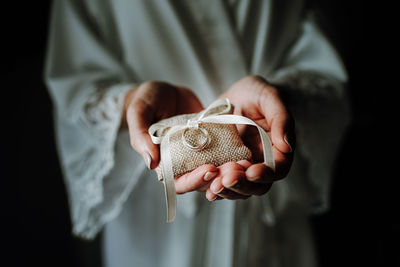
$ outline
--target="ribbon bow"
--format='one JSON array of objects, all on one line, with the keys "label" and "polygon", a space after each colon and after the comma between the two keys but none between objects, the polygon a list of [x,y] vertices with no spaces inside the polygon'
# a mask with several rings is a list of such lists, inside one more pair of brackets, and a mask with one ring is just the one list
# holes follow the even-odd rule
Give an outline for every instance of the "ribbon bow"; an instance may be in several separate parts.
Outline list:
[{"label": "ribbon bow", "polygon": [[263,150],[264,163],[275,171],[275,165],[271,142],[266,132],[252,120],[243,116],[227,114],[232,108],[231,104],[228,99],[218,99],[200,113],[196,114],[180,115],[187,120],[181,124],[171,125],[171,119],[166,119],[152,125],[151,126],[148,131],[154,144],[160,144],[161,158],[163,162],[162,171],[164,179],[160,179],[164,183],[167,208],[167,222],[171,222],[175,219],[177,206],[176,201],[176,195],[171,156],[169,152],[169,139],[174,133],[191,128],[199,129],[199,124],[204,123],[229,124],[242,124],[251,125],[257,127],[261,138]]}]

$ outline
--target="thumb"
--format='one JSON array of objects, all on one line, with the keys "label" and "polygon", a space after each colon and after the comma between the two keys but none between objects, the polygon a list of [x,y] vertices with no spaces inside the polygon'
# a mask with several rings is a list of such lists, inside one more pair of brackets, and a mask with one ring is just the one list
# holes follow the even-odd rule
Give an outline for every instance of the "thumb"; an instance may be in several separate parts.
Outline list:
[{"label": "thumb", "polygon": [[275,148],[276,148],[281,152],[286,154],[293,152],[295,143],[294,140],[294,126],[293,119],[287,113],[283,113],[274,117],[271,124],[271,136],[272,142]]},{"label": "thumb", "polygon": [[270,127],[272,143],[276,149],[285,154],[293,152],[295,144],[294,120],[286,108],[276,90],[272,90],[261,99],[261,109]]},{"label": "thumb", "polygon": [[149,105],[142,101],[137,101],[129,106],[127,110],[127,115],[126,115],[130,138],[130,143],[134,150],[136,150],[143,158],[148,168],[152,169],[156,168],[159,162],[159,151],[158,146],[153,143],[149,134],[148,133],[148,129],[153,121],[154,117],[153,111]]}]

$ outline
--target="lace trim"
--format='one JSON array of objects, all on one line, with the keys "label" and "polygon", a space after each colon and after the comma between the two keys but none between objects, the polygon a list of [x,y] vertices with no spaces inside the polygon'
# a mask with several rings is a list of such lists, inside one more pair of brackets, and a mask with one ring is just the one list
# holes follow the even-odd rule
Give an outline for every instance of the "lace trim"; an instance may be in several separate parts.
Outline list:
[{"label": "lace trim", "polygon": [[69,189],[71,196],[71,203],[73,227],[73,233],[79,236],[90,239],[94,237],[101,227],[104,222],[98,218],[93,218],[92,211],[97,206],[103,201],[103,178],[110,172],[114,165],[114,148],[122,114],[123,104],[125,94],[134,85],[130,84],[118,84],[105,89],[99,89],[90,95],[84,107],[84,111],[80,121],[88,130],[93,137],[93,141],[96,145],[92,146],[80,156],[70,169],[73,169],[75,177],[80,177],[77,180],[69,179]]}]

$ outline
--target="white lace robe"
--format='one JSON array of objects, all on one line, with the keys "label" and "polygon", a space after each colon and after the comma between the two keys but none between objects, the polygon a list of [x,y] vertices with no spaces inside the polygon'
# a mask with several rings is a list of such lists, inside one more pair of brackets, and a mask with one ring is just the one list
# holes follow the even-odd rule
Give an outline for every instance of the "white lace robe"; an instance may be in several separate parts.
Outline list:
[{"label": "white lace robe", "polygon": [[[74,235],[92,239],[105,225],[104,258],[106,266],[309,266],[315,266],[314,250],[307,217],[310,213],[323,211],[328,207],[331,172],[343,132],[349,120],[349,112],[344,84],[347,78],[344,68],[335,51],[305,10],[303,1],[215,1],[211,0],[195,1],[106,1],[56,0],[53,5],[45,76],[54,104],[58,150],[69,196]],[[253,197],[245,201],[218,201],[209,203],[201,193],[189,193],[178,197],[178,214],[175,222],[166,225],[163,186],[157,180],[154,172],[147,170],[141,157],[130,148],[127,130],[119,130],[124,95],[134,84],[149,80],[161,80],[191,88],[206,106],[233,83],[249,74],[259,74],[284,89],[296,120],[297,146],[293,167],[287,178],[274,184],[271,191],[263,197]]]}]

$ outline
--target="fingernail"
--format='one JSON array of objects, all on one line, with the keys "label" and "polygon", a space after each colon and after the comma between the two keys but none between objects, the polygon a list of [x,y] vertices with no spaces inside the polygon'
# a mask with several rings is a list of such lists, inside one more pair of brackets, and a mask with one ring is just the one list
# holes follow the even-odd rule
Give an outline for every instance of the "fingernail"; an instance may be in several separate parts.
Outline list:
[{"label": "fingernail", "polygon": [[292,142],[291,137],[290,139],[286,133],[285,132],[284,139],[285,141],[289,147],[290,151],[290,153],[293,152],[293,149],[291,144],[290,143]]},{"label": "fingernail", "polygon": [[213,191],[214,194],[218,194],[222,192],[224,189],[224,187],[223,187],[217,191]]},{"label": "fingernail", "polygon": [[147,152],[145,155],[145,160],[147,168],[151,170],[151,165],[152,161],[151,157]]},{"label": "fingernail", "polygon": [[209,181],[217,176],[218,172],[207,172],[204,176],[204,181]]},{"label": "fingernail", "polygon": [[256,181],[260,179],[260,177],[248,177],[246,178],[250,181]]}]

